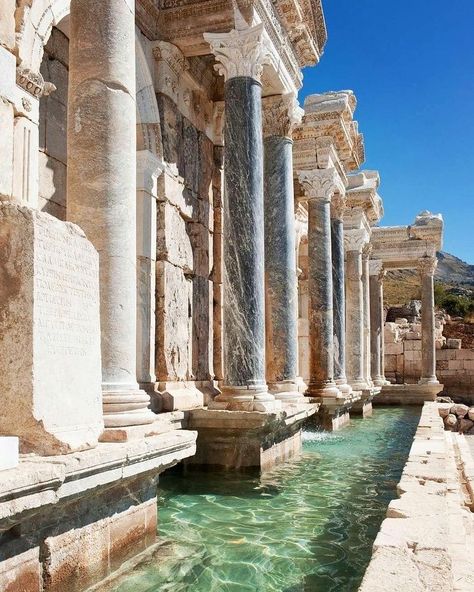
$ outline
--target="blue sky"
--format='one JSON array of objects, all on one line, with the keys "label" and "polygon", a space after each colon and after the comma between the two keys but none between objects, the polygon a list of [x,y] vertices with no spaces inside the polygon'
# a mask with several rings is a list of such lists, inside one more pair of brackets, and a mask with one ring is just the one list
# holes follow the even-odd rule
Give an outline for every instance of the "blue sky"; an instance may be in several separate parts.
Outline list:
[{"label": "blue sky", "polygon": [[304,86],[300,93],[301,103],[306,95],[331,90],[352,89],[356,93],[358,105],[355,117],[365,138],[367,160],[363,167],[380,170],[382,183],[380,193],[384,200],[385,214],[381,225],[410,224],[417,213],[424,209],[443,214],[445,221],[444,249],[474,265],[474,0],[333,0],[323,0],[328,32],[328,41],[320,65],[304,70]]}]

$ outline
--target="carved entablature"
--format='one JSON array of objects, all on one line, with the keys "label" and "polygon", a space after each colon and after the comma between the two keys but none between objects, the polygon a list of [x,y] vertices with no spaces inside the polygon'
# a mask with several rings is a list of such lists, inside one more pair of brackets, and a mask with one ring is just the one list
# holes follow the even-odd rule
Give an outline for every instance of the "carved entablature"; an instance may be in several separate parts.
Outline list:
[{"label": "carved entablature", "polygon": [[[272,76],[276,81],[271,94],[289,92],[299,89],[302,85],[302,75],[301,68],[305,65],[314,64],[319,57],[319,52],[315,49],[316,56],[307,56],[308,63],[302,63],[304,52],[292,42],[291,36],[296,30],[287,31],[272,0],[239,0],[238,4],[232,0],[158,0],[158,29],[163,40],[176,44],[186,57],[210,54],[209,46],[203,34],[216,34],[242,28],[239,21],[243,21],[249,27],[259,24],[264,26],[264,36],[271,46],[272,58],[271,64],[267,68],[272,71]],[[324,21],[322,14],[318,19],[318,31]],[[318,4],[320,0],[312,0]]]},{"label": "carved entablature", "polygon": [[443,222],[441,216],[424,212],[416,218],[414,225],[408,226],[386,227],[373,228],[371,242],[373,249],[373,258],[382,260],[386,269],[419,269],[419,261],[435,260],[437,251],[441,249],[442,244]]},{"label": "carved entablature", "polygon": [[277,136],[291,138],[293,129],[301,120],[302,114],[302,110],[298,105],[296,98],[292,93],[288,95],[275,95],[263,98],[262,107],[263,133],[264,137]]},{"label": "carved entablature", "polygon": [[361,209],[364,213],[370,226],[379,222],[384,213],[382,201],[377,191],[380,184],[380,177],[378,171],[358,171],[360,172],[348,174],[348,184],[346,193],[347,197],[347,208],[352,209]]},{"label": "carved entablature", "polygon": [[327,34],[322,7],[321,0],[274,0],[276,11],[283,26],[288,33],[296,54],[300,67],[310,66],[318,63],[323,51],[327,38]]},{"label": "carved entablature", "polygon": [[356,99],[353,91],[341,91],[322,94],[311,95],[306,98],[304,106],[304,114],[301,125],[295,129],[294,136],[296,153],[307,150],[306,145],[312,140],[324,137],[331,138],[343,167],[347,171],[359,168],[365,158],[363,137],[358,130],[358,123],[352,120],[356,104]]},{"label": "carved entablature", "polygon": [[307,170],[297,171],[298,178],[304,192],[304,199],[308,201],[313,200],[319,200],[327,202],[331,202],[333,197],[336,192],[343,192],[344,188],[341,184],[338,172],[333,168],[321,170]]},{"label": "carved entablature", "polygon": [[46,82],[40,72],[34,72],[30,69],[19,66],[16,70],[16,84],[31,95],[39,99],[43,96],[47,96],[56,90],[56,86],[50,82]]}]

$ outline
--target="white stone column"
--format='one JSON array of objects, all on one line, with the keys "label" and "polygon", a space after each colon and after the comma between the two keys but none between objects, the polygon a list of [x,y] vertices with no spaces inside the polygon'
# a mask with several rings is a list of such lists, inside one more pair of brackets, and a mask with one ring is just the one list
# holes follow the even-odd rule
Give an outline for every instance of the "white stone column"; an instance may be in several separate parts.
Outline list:
[{"label": "white stone column", "polygon": [[371,371],[371,340],[370,317],[370,277],[369,264],[371,249],[370,243],[364,247],[362,254],[362,274],[363,296],[363,353],[364,375],[364,379],[369,386],[372,386]]},{"label": "white stone column", "polygon": [[344,236],[346,256],[346,279],[345,283],[346,293],[346,372],[348,381],[354,390],[366,390],[368,386],[364,376],[365,372],[364,359],[364,319],[363,304],[364,294],[362,278],[363,274],[362,252],[364,247],[368,242],[368,233],[363,229],[347,229]]},{"label": "white stone column", "polygon": [[134,2],[130,0],[71,0],[70,20],[68,122],[68,182],[67,217],[81,227],[99,252],[102,368],[104,422],[106,427],[139,425],[153,422],[155,416],[148,408],[150,397],[138,388],[136,373],[136,318],[137,312],[136,245],[136,126],[135,81],[135,41]]},{"label": "white stone column", "polygon": [[439,384],[436,375],[435,325],[434,306],[434,274],[437,264],[437,259],[434,257],[425,257],[419,260],[419,271],[421,276],[422,292],[421,326],[422,338],[422,373],[419,384]]},{"label": "white stone column", "polygon": [[383,386],[386,382],[384,375],[384,366],[383,362],[384,350],[384,320],[383,316],[384,312],[383,303],[383,278],[385,274],[382,261],[378,260],[371,260],[369,264],[370,284],[370,322],[371,356],[371,377],[375,386]]},{"label": "white stone column", "polygon": [[296,171],[308,203],[308,270],[309,316],[310,370],[308,389],[305,395],[312,397],[336,397],[341,393],[334,382],[334,340],[333,317],[333,283],[330,205],[337,187],[336,173],[333,168],[324,170]]}]

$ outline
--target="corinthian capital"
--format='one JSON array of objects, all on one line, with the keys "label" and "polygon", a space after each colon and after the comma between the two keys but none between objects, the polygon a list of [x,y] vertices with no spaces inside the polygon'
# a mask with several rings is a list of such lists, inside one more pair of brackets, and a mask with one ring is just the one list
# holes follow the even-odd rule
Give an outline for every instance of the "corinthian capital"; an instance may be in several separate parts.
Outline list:
[{"label": "corinthian capital", "polygon": [[275,136],[291,138],[294,127],[301,122],[303,111],[298,105],[298,102],[293,94],[277,95],[266,97],[262,99],[263,114],[263,133],[264,137]]},{"label": "corinthian capital", "polygon": [[338,186],[338,179],[335,169],[314,169],[316,170],[297,171],[299,181],[303,188],[306,200],[320,200],[330,202]]},{"label": "corinthian capital", "polygon": [[369,237],[368,232],[364,229],[350,229],[344,231],[344,242],[346,251],[356,251],[362,254],[363,248],[367,245],[369,241]]},{"label": "corinthian capital", "polygon": [[422,257],[419,261],[419,270],[421,275],[424,276],[428,275],[433,276],[435,272],[437,265],[437,261],[436,257]]},{"label": "corinthian capital", "polygon": [[377,280],[382,280],[386,273],[386,272],[383,267],[383,264],[382,260],[370,260],[369,263],[369,275],[371,276],[375,276],[379,279]]},{"label": "corinthian capital", "polygon": [[242,29],[234,29],[227,33],[204,33],[204,39],[209,43],[211,50],[218,62],[215,66],[216,71],[225,77],[225,81],[237,77],[251,77],[259,82],[264,64],[269,63],[270,59],[270,51],[263,37],[263,22],[255,26]]}]

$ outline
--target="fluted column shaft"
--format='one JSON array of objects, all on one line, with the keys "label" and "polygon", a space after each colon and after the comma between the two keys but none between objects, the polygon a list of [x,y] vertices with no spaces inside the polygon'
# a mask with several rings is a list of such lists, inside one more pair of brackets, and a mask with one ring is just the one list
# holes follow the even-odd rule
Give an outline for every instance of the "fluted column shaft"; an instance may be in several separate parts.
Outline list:
[{"label": "fluted column shaft", "polygon": [[425,384],[429,383],[437,385],[436,368],[435,332],[434,301],[434,274],[437,262],[435,258],[428,257],[420,260],[421,289],[421,322],[422,344],[422,373],[420,383]]},{"label": "fluted column shaft", "polygon": [[106,427],[134,425],[153,422],[154,416],[147,408],[150,397],[138,389],[136,374],[136,167],[135,42],[134,2],[121,0],[72,0],[70,18],[68,126],[68,188],[67,207],[68,219],[81,226],[98,251],[100,258],[100,299],[104,420]]},{"label": "fluted column shaft", "polygon": [[293,143],[290,138],[292,123],[292,115],[291,110],[295,108],[294,101],[279,97],[269,97],[263,101],[264,111],[264,189],[265,247],[266,375],[269,388],[276,398],[285,400],[299,397],[297,382],[297,318],[298,314],[296,261],[295,252],[296,248],[292,153]]},{"label": "fluted column shaft", "polygon": [[371,376],[373,381],[376,386],[383,386],[385,382],[383,366],[384,344],[383,294],[383,279],[384,273],[381,261],[371,261],[369,265],[370,279],[370,325],[371,347]]}]

